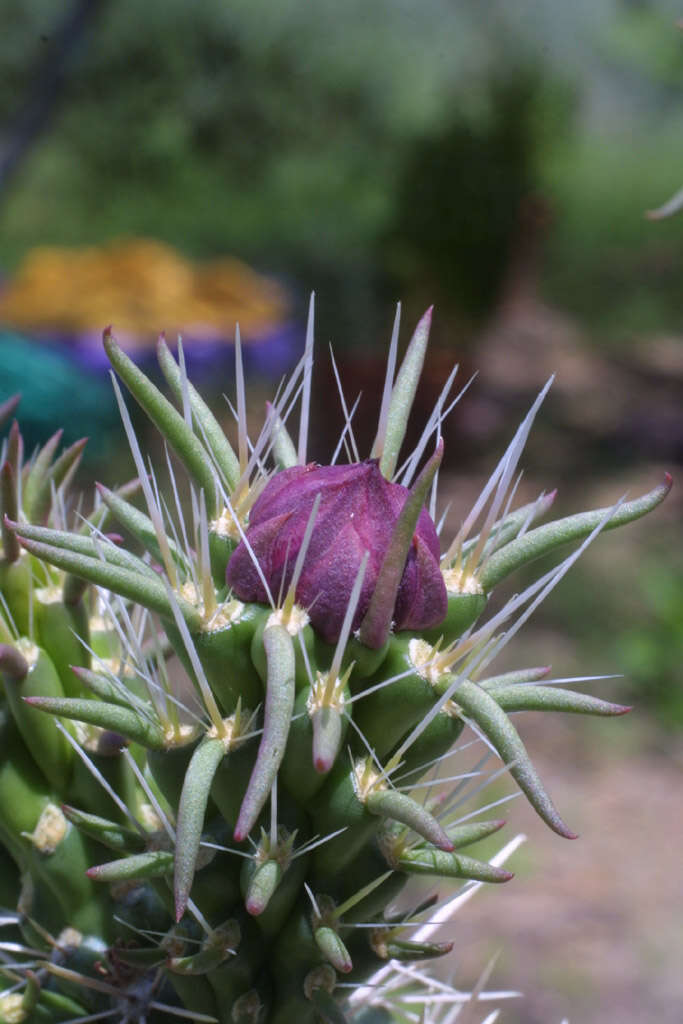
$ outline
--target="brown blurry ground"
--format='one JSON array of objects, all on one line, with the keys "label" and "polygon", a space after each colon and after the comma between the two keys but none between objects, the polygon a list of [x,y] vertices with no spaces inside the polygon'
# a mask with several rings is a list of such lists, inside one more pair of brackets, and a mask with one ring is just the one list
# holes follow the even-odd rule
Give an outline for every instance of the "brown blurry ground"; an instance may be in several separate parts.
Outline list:
[{"label": "brown blurry ground", "polygon": [[[456,943],[458,985],[470,987],[493,952],[501,953],[489,987],[523,990],[525,999],[506,1004],[500,1019],[511,1024],[606,1024],[680,1023],[683,1019],[683,882],[683,734],[655,726],[646,709],[638,708],[627,718],[601,722],[579,716],[525,715],[518,720],[521,734],[559,810],[581,837],[572,843],[551,834],[521,798],[509,804],[507,838],[522,830],[530,838],[511,863],[517,877],[506,886],[485,888],[461,912],[448,934]],[[522,484],[520,501],[559,485],[559,512],[611,504],[628,489],[631,496],[657,485],[665,468],[676,474],[683,434],[683,339],[654,338],[608,357],[591,350],[576,324],[531,300],[514,304],[484,337],[476,355],[481,369],[476,396],[461,409],[459,427],[482,452],[499,435],[501,415],[505,417],[505,433],[481,463],[481,471],[441,480],[453,501],[449,528],[455,528],[498,457],[517,420],[510,419],[510,409],[523,410],[552,371],[559,374],[547,407],[540,412],[535,439],[522,463],[532,470]],[[639,615],[639,566],[657,550],[680,564],[683,499],[679,472],[678,485],[654,516],[601,539],[584,554],[585,582],[606,596],[630,594],[632,623]],[[555,677],[624,670],[606,636],[605,657],[597,667],[586,660],[581,644],[585,622],[560,622],[542,612],[516,637],[499,668],[552,663]],[[623,701],[627,681],[617,679],[595,685],[595,694]]]}]

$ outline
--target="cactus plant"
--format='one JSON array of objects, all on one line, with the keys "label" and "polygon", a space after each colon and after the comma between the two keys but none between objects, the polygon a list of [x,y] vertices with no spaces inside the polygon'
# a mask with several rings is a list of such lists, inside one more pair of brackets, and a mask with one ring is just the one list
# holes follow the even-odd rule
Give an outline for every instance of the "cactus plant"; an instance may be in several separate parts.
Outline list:
[{"label": "cactus plant", "polygon": [[[396,376],[397,315],[375,442],[367,460],[358,457],[345,404],[348,464],[306,462],[313,354],[312,302],[304,356],[275,398],[258,438],[248,439],[239,332],[237,336],[236,449],[186,376],[181,345],[175,358],[162,336],[157,350],[170,401],[133,363],[106,330],[104,344],[138,479],[114,491],[98,484],[93,510],[85,517],[67,494],[83,443],[58,454],[59,434],[27,461],[16,421],[2,447],[2,549],[0,563],[0,846],[4,939],[0,944],[0,1022],[119,1020],[144,1024],[170,1019],[271,1024],[387,1020],[397,987],[429,985],[428,977],[409,964],[448,953],[423,918],[444,919],[453,903],[431,898],[402,913],[391,905],[413,876],[454,880],[460,892],[511,879],[500,858],[479,859],[469,848],[505,825],[461,805],[484,788],[488,758],[497,758],[542,819],[560,836],[573,838],[533,765],[510,714],[528,709],[618,716],[629,709],[552,683],[545,667],[492,675],[491,662],[597,534],[647,514],[667,495],[670,479],[640,498],[540,525],[554,494],[513,510],[515,469],[547,386],[532,406],[455,537],[445,544],[435,523],[438,472],[445,450],[440,436],[452,374],[416,448],[399,467],[406,426],[425,355],[431,311],[419,322]],[[488,596],[516,568],[573,541],[571,553],[487,617]],[[152,467],[139,448],[117,376],[159,430],[167,447],[166,466]],[[470,745],[475,766],[452,787],[451,751]],[[451,1021],[447,986],[430,1020]],[[296,444],[286,425],[301,400]],[[169,448],[188,475],[181,485]],[[7,420],[16,402],[0,407]]]}]

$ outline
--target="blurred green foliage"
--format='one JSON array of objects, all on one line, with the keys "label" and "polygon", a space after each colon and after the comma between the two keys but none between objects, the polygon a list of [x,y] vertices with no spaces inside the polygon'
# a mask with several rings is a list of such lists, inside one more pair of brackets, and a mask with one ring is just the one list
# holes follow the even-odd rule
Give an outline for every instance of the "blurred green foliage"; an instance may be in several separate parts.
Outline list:
[{"label": "blurred green foliage", "polygon": [[683,678],[680,671],[683,660],[683,566],[669,563],[662,559],[648,562],[641,568],[641,582],[640,593],[644,615],[623,635],[618,653],[632,687],[635,701],[645,705],[654,713],[661,724],[670,729],[683,727]]},{"label": "blurred green foliage", "polygon": [[[342,313],[335,340],[374,332],[377,304],[428,277],[427,286],[461,304],[466,317],[488,312],[520,228],[519,203],[530,190],[542,193],[553,216],[546,284],[560,305],[600,321],[607,333],[646,329],[680,311],[676,273],[683,247],[677,225],[648,225],[641,214],[677,187],[681,114],[676,101],[683,61],[666,0],[637,4],[522,0],[518,3],[428,0],[418,5],[392,0],[274,4],[268,0],[208,0],[191,6],[180,0],[100,0],[84,37],[71,56],[48,130],[29,154],[0,206],[4,270],[9,270],[31,244],[80,244],[128,234],[157,236],[200,258],[229,251],[328,294]],[[46,67],[57,61],[56,40],[67,9],[48,0],[4,0],[0,52],[0,118],[11,136]],[[354,311],[345,290],[357,296]]]}]

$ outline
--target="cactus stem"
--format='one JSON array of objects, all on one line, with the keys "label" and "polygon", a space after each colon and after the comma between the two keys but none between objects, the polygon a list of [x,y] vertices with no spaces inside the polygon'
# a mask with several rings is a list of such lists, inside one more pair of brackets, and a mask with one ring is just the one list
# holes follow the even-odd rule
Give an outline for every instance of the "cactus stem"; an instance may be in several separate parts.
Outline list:
[{"label": "cactus stem", "polygon": [[21,555],[21,547],[15,534],[9,525],[8,521],[17,521],[19,507],[15,472],[10,461],[6,460],[3,464],[0,473],[0,507],[4,513],[0,526],[2,543],[2,553],[3,561],[9,564],[16,562]]},{"label": "cactus stem", "polygon": [[[174,449],[193,477],[205,491],[208,509],[211,515],[215,515],[217,478],[204,447],[176,409],[135,365],[117,344],[109,327],[103,334],[103,343],[112,366],[122,379],[133,396]],[[120,407],[124,406],[118,390],[117,398]],[[130,436],[133,432],[127,428],[126,433]]]},{"label": "cactus stem", "polygon": [[216,465],[229,490],[235,488],[239,475],[239,463],[220,426],[206,404],[187,378],[182,340],[178,337],[178,348],[179,366],[176,362],[162,332],[157,343],[157,355],[159,364],[168,384],[184,405],[188,404],[191,409],[195,427],[200,429],[205,446],[212,455]]},{"label": "cactus stem", "polygon": [[398,457],[405,435],[408,420],[421,374],[431,325],[433,307],[430,307],[419,321],[408,347],[393,387],[386,418],[386,425],[383,444],[379,462],[380,470],[387,480],[392,478],[397,465]]},{"label": "cactus stem", "polygon": [[[143,774],[135,759],[129,749],[124,749],[123,755],[127,761],[161,825],[171,842],[175,844],[175,830],[168,816],[159,802],[155,793],[152,789],[148,781]],[[128,816],[134,823],[138,829],[144,833],[142,827],[132,813],[128,811]]]},{"label": "cactus stem", "polygon": [[212,576],[209,552],[209,532],[205,496],[203,489],[200,493],[199,506],[199,519],[198,523],[199,535],[200,566],[199,570],[201,581],[201,592],[204,617],[209,620],[215,615],[217,607],[216,594]]},{"label": "cactus stem", "polygon": [[453,844],[437,820],[426,809],[411,798],[395,790],[386,789],[374,791],[368,794],[364,802],[366,807],[370,813],[390,818],[408,826],[424,838],[442,850],[450,853],[453,849]]},{"label": "cactus stem", "polygon": [[[485,689],[492,689],[496,687],[521,683],[528,683],[547,678],[552,669],[550,665],[525,669],[515,670],[481,680],[477,678],[476,682]],[[561,682],[587,681],[604,677],[579,677],[572,679],[562,679]],[[548,680],[548,684],[555,681]]]},{"label": "cactus stem", "polygon": [[272,434],[272,446],[274,458],[279,469],[291,468],[297,465],[297,455],[296,450],[276,407],[271,403],[267,401],[266,406],[268,420],[270,421]]},{"label": "cactus stem", "polygon": [[355,664],[351,663],[341,678],[335,677],[331,671],[325,675],[319,672],[311,686],[307,706],[307,710],[313,726],[313,761],[316,771],[324,774],[330,770],[339,752],[343,738],[344,731],[342,719],[348,695],[347,683]]},{"label": "cactus stem", "polygon": [[205,708],[213,725],[220,737],[224,729],[222,716],[200,660],[197,651],[175,595],[168,582],[164,580],[168,599],[176,626],[180,634],[197,681]]},{"label": "cactus stem", "polygon": [[178,588],[178,579],[175,562],[172,557],[164,525],[161,511],[156,501],[150,485],[148,475],[136,435],[122,393],[115,376],[112,371],[111,379],[124,428],[134,460],[152,524],[165,569],[174,590]]},{"label": "cactus stem", "polygon": [[204,739],[194,751],[185,775],[178,809],[176,835],[174,889],[176,922],[180,921],[184,914],[195,874],[206,808],[212,783],[219,764],[227,752],[223,737]]},{"label": "cactus stem", "polygon": [[295,662],[292,638],[283,626],[273,625],[264,629],[263,638],[267,664],[267,681],[263,732],[255,765],[241,807],[234,833],[235,840],[240,842],[247,838],[268,797],[284,754],[293,709],[295,693]]},{"label": "cactus stem", "polygon": [[41,485],[46,477],[55,452],[63,435],[63,428],[50,437],[43,447],[39,450],[35,459],[30,465],[26,479],[23,496],[23,509],[28,520],[32,521],[34,517],[36,499]]},{"label": "cactus stem", "polygon": [[325,912],[322,918],[314,919],[313,926],[313,932],[314,940],[320,951],[325,958],[338,972],[349,973],[353,968],[352,960],[346,947],[336,930],[328,921],[329,915]]}]

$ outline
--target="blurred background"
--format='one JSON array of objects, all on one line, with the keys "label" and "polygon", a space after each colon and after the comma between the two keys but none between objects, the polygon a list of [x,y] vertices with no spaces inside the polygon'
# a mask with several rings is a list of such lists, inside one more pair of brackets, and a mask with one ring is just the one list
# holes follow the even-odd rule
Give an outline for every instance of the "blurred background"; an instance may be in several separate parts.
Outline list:
[{"label": "blurred background", "polygon": [[[560,514],[649,489],[679,465],[683,448],[683,213],[664,220],[647,217],[683,185],[683,35],[675,23],[683,12],[674,0],[516,0],[419,0],[286,0],[145,0],[3,0],[0,57],[0,401],[21,389],[20,419],[30,445],[64,425],[67,440],[89,435],[89,473],[130,475],[100,344],[101,330],[110,322],[127,348],[151,371],[156,332],[182,333],[192,376],[218,404],[231,391],[234,324],[239,320],[256,411],[301,352],[309,291],[317,291],[316,432],[310,455],[328,458],[343,420],[331,410],[328,342],[332,343],[350,401],[365,393],[355,421],[361,453],[371,444],[395,302],[403,301],[403,340],[428,304],[437,305],[417,431],[453,363],[460,363],[459,383],[479,374],[445,426],[449,468],[443,491],[455,529],[530,402],[551,372],[558,373],[525,458],[521,498],[558,486]],[[566,817],[585,838],[572,845],[544,833],[516,802],[511,823],[531,835],[513,884],[470,905],[457,924],[458,982],[468,986],[493,950],[501,949],[495,986],[522,988],[528,998],[504,1017],[510,1022],[680,1022],[683,901],[680,880],[683,695],[683,567],[680,484],[652,519],[601,540],[546,604],[509,657],[513,664],[552,663],[557,675],[624,673],[594,691],[638,704],[637,715],[603,727],[590,722],[527,723],[523,733]]]}]

